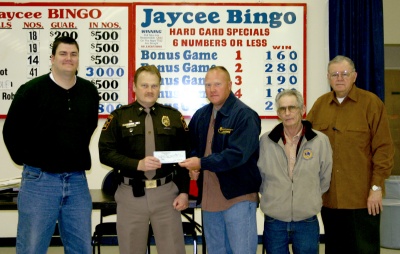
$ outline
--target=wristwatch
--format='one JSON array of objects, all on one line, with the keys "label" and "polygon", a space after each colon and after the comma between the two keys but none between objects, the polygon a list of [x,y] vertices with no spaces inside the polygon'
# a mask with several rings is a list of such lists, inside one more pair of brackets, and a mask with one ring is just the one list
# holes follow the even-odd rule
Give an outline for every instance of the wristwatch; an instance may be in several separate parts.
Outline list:
[{"label": "wristwatch", "polygon": [[373,185],[371,189],[374,191],[380,191],[383,189],[379,186],[375,185]]}]

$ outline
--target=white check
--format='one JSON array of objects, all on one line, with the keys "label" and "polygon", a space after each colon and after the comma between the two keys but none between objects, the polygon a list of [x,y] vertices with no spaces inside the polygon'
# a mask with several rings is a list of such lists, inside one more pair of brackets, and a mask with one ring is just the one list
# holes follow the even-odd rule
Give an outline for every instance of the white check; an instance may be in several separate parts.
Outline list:
[{"label": "white check", "polygon": [[184,151],[155,151],[153,155],[161,161],[161,163],[176,163],[181,162],[186,159],[186,152]]}]

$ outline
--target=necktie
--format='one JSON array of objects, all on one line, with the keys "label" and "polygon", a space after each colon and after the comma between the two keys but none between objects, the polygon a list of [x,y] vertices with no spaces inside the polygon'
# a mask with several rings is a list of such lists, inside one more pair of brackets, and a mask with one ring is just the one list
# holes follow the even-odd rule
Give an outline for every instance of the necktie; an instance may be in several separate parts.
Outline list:
[{"label": "necktie", "polygon": [[[154,131],[152,118],[150,112],[150,108],[146,108],[144,109],[147,114],[145,120],[145,156],[153,156],[153,154],[155,150],[155,146]],[[152,179],[155,175],[156,174],[155,170],[151,170],[153,171],[145,171],[145,175],[148,179]]]}]

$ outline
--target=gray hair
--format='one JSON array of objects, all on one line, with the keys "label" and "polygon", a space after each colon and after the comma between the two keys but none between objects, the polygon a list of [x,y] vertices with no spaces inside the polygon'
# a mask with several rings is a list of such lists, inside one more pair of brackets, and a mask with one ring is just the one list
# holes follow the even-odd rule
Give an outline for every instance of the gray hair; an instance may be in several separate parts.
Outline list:
[{"label": "gray hair", "polygon": [[285,89],[277,94],[276,99],[275,97],[276,109],[277,109],[280,107],[279,102],[280,98],[281,98],[284,96],[295,96],[297,101],[297,106],[301,109],[303,108],[304,104],[304,100],[302,94],[298,91],[294,89]]},{"label": "gray hair", "polygon": [[337,55],[336,57],[331,60],[328,64],[328,73],[329,71],[329,66],[330,68],[331,64],[340,63],[344,62],[344,61],[348,63],[351,67],[353,72],[354,70],[355,72],[355,66],[353,61],[349,58],[345,56],[341,55]]}]

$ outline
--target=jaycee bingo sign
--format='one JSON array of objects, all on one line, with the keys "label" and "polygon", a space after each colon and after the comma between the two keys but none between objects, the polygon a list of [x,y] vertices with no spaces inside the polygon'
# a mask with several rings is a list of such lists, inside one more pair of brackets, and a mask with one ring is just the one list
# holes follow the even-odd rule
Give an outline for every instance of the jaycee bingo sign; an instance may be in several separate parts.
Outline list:
[{"label": "jaycee bingo sign", "polygon": [[276,118],[275,95],[283,89],[297,89],[304,94],[306,86],[305,82],[306,64],[305,54],[306,44],[306,4],[183,4],[161,3],[138,3],[134,5],[135,55],[135,66],[153,64],[157,66],[161,72],[162,76],[161,92],[159,102],[170,105],[180,110],[184,115],[191,116],[198,108],[207,103],[204,87],[204,78],[208,69],[216,65],[223,65],[228,69],[231,75],[233,93],[240,99],[259,113],[261,118]]}]

